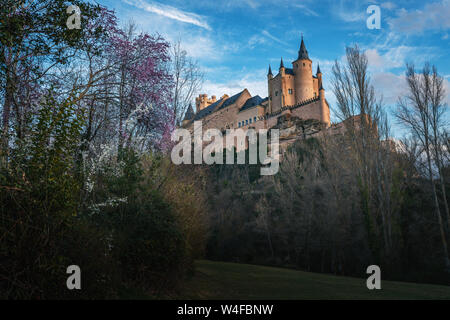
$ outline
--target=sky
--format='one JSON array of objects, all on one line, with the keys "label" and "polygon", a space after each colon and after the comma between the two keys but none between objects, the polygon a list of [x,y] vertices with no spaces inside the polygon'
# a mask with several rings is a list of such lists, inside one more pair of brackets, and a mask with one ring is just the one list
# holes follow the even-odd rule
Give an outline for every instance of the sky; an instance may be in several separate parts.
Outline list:
[{"label": "sky", "polygon": [[[269,63],[276,75],[282,56],[286,67],[292,67],[291,62],[296,59],[302,34],[315,71],[319,62],[323,76],[327,99],[331,105],[332,119],[335,102],[330,83],[331,69],[335,60],[344,61],[345,47],[357,44],[367,54],[372,82],[377,92],[381,94],[388,108],[394,108],[398,96],[404,94],[406,89],[404,78],[405,64],[410,61],[420,68],[426,62],[436,65],[439,73],[444,77],[447,90],[447,102],[450,102],[450,0],[419,1],[413,0],[380,1],[348,0],[159,0],[96,0],[101,4],[114,9],[122,24],[131,20],[137,24],[139,30],[153,34],[158,33],[171,42],[181,39],[182,45],[191,57],[198,61],[205,74],[205,80],[201,92],[219,97],[225,94],[232,95],[247,88],[252,95],[267,97],[267,74]],[[366,21],[372,14],[366,12],[370,5],[379,5],[381,15],[381,29],[368,29]]]}]

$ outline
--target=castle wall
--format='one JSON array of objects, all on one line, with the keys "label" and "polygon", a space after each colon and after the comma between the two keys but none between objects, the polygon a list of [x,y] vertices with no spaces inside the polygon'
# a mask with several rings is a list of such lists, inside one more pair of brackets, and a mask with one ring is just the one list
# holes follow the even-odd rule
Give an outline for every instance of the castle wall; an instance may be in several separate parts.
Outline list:
[{"label": "castle wall", "polygon": [[237,124],[236,118],[237,120],[239,110],[251,96],[248,90],[244,90],[238,99],[232,105],[225,107],[227,108],[220,109],[208,115],[201,119],[204,130],[212,128],[216,128],[220,130],[224,130],[228,128],[236,128]]},{"label": "castle wall", "polygon": [[318,79],[313,77],[313,91],[314,97],[320,96],[319,95],[319,83]]},{"label": "castle wall", "polygon": [[282,105],[282,92],[281,94],[282,83],[281,85],[282,79],[280,74],[271,80],[269,80],[271,83],[271,90],[270,95],[272,110],[268,112],[275,112],[281,109]]},{"label": "castle wall", "polygon": [[329,109],[324,100],[319,100],[304,106],[291,110],[291,114],[304,120],[309,119],[315,119],[320,121],[324,123],[328,126],[330,125],[330,120]]},{"label": "castle wall", "polygon": [[[255,106],[255,107],[242,111],[237,114],[237,118],[235,124],[235,128],[239,127],[239,122],[244,123],[244,125],[241,124],[241,128],[242,127],[252,126],[255,122],[255,118],[258,120],[259,117],[264,116],[264,108],[261,106]],[[247,123],[246,121],[248,121],[248,125]],[[251,118],[251,123],[250,121]]]},{"label": "castle wall", "polygon": [[269,80],[270,84],[269,88],[270,88],[269,96],[272,98],[272,110],[268,112],[278,112],[283,106],[291,106],[296,104],[295,91],[295,77],[289,74],[280,74],[271,80]]}]

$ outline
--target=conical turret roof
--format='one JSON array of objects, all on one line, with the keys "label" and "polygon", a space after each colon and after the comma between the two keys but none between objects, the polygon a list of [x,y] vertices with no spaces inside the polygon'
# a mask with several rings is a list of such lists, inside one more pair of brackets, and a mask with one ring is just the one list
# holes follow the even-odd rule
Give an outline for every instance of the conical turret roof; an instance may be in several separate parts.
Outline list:
[{"label": "conical turret roof", "polygon": [[298,53],[298,59],[307,59],[309,60],[308,52],[304,43],[303,36],[302,36],[300,49]]},{"label": "conical turret roof", "polygon": [[185,115],[184,120],[191,120],[193,119],[195,114],[194,113],[192,106],[192,104],[189,104],[189,106],[187,110]]}]

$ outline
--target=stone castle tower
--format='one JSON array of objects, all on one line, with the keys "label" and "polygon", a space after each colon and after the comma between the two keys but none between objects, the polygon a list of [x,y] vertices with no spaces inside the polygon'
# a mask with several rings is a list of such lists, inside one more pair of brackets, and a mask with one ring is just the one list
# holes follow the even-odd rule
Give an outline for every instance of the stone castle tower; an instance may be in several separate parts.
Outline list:
[{"label": "stone castle tower", "polygon": [[216,96],[212,96],[209,100],[206,94],[201,94],[195,99],[196,105],[196,112],[198,112],[204,109],[210,105],[216,102]]},{"label": "stone castle tower", "polygon": [[317,115],[310,117],[319,119],[323,122],[329,124],[329,110],[328,105],[325,101],[324,91],[322,84],[322,74],[319,65],[315,76],[312,72],[312,62],[308,54],[304,41],[302,36],[300,48],[298,52],[298,58],[292,64],[293,68],[285,68],[282,58],[281,60],[278,74],[274,78],[270,65],[269,68],[268,77],[269,113],[275,113],[289,106],[296,106],[312,99],[319,99],[320,103],[319,110],[315,110]]}]

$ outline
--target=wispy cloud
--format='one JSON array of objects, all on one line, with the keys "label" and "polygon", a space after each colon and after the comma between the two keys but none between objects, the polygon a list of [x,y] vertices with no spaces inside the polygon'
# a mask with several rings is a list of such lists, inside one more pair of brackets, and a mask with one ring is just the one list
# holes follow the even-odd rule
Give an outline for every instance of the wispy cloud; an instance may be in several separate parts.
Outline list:
[{"label": "wispy cloud", "polygon": [[124,0],[124,2],[131,5],[149,12],[172,19],[178,21],[185,23],[191,24],[211,31],[211,28],[204,17],[193,13],[182,11],[174,7],[154,2],[148,2],[141,0]]},{"label": "wispy cloud", "polygon": [[266,43],[267,41],[267,39],[259,34],[254,34],[248,41],[248,46],[252,49],[259,45],[262,45]]},{"label": "wispy cloud", "polygon": [[267,30],[263,30],[262,33],[262,34],[268,38],[269,38],[274,41],[284,45],[287,46],[289,46],[289,44],[284,41],[283,41],[269,33]]},{"label": "wispy cloud", "polygon": [[319,15],[318,13],[311,9],[307,6],[302,4],[294,4],[293,6],[297,8],[301,9],[304,14],[310,16],[314,16],[318,17]]}]

